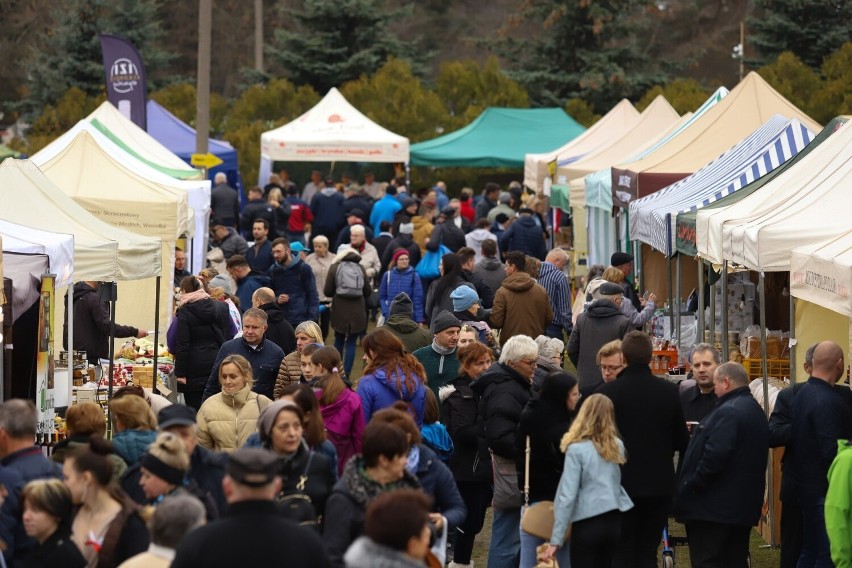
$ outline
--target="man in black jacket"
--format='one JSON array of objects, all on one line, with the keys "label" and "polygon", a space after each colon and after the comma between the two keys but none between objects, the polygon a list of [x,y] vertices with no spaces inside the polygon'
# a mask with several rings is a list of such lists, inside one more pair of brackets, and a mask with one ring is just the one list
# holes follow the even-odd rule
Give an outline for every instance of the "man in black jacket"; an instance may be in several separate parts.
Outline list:
[{"label": "man in black jacket", "polygon": [[649,365],[652,355],[652,343],[648,335],[638,331],[630,331],[622,341],[622,352],[627,366],[614,381],[602,385],[597,391],[613,400],[616,424],[623,438],[628,460],[622,467],[622,484],[635,506],[623,515],[621,541],[613,556],[613,565],[622,568],[653,568],[657,566],[657,552],[663,526],[670,511],[675,482],[673,462],[674,452],[684,452],[689,439],[676,385],[652,375]]},{"label": "man in black jacket", "polygon": [[187,534],[177,549],[172,568],[186,568],[202,566],[210,568],[232,568],[236,566],[269,566],[277,559],[286,559],[286,566],[294,568],[329,568],[330,560],[321,540],[315,531],[298,525],[282,517],[274,501],[283,483],[278,475],[280,466],[277,457],[265,449],[237,449],[228,458],[224,488],[229,505],[223,518]]},{"label": "man in black jacket", "polygon": [[[111,322],[108,303],[101,301],[98,295],[98,282],[92,281],[81,281],[74,284],[73,301],[73,317],[74,321],[73,334],[74,350],[85,351],[90,364],[99,365],[99,359],[107,359],[109,355],[109,342]],[[142,338],[147,337],[147,331],[130,326],[115,324],[115,338],[135,337]],[[68,350],[67,327],[67,312],[66,310],[63,331],[63,347]]]},{"label": "man in black jacket", "polygon": [[272,342],[264,338],[268,322],[268,317],[265,311],[255,308],[249,308],[243,315],[242,336],[226,342],[220,348],[205,389],[202,402],[211,396],[221,391],[221,386],[219,380],[219,367],[222,361],[226,356],[235,354],[244,356],[250,363],[253,373],[253,391],[274,399],[273,391],[279,367],[284,355],[282,349]]},{"label": "man in black jacket", "polygon": [[465,235],[461,228],[457,227],[454,222],[456,211],[453,207],[447,206],[441,212],[441,218],[434,228],[425,248],[430,251],[437,251],[442,243],[445,246],[452,252],[456,252],[466,245]]},{"label": "man in black jacket", "polygon": [[[269,230],[269,234],[276,235],[278,232],[276,212],[275,207],[271,204],[263,199],[263,190],[257,186],[253,186],[248,191],[248,200],[241,214],[241,222],[242,234],[246,237],[253,235],[253,225],[255,220],[262,219],[267,222]],[[280,205],[285,208],[288,218],[290,206],[285,202]]]},{"label": "man in black jacket", "polygon": [[700,424],[682,461],[673,513],[687,524],[690,556],[692,566],[746,567],[748,563],[749,532],[759,519],[763,502],[769,433],[765,415],[748,388],[749,377],[740,363],[730,362],[719,366],[714,373],[714,386],[718,401],[716,408]]},{"label": "man in black jacket", "polygon": [[473,272],[476,264],[475,259],[476,254],[473,248],[469,247],[463,247],[456,252],[460,263],[465,279],[473,285],[481,301],[482,308],[490,310],[493,304],[494,296],[495,291],[491,289],[480,274]]},{"label": "man in black jacket", "polygon": [[264,337],[281,348],[285,355],[291,353],[296,350],[296,342],[294,329],[290,323],[286,320],[284,313],[280,308],[275,300],[275,295],[273,290],[267,287],[263,287],[255,291],[252,296],[252,306],[266,312],[268,319],[268,325]]}]

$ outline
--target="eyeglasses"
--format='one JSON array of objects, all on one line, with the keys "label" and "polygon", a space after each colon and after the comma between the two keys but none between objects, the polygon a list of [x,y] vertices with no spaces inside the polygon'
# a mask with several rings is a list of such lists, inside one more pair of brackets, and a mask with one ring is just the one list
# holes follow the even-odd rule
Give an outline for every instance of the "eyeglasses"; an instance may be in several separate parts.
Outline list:
[{"label": "eyeglasses", "polygon": [[600,370],[604,372],[616,372],[624,368],[620,365],[599,365]]},{"label": "eyeglasses", "polygon": [[520,361],[526,364],[530,367],[533,368],[537,367],[537,361],[535,360],[522,360]]}]

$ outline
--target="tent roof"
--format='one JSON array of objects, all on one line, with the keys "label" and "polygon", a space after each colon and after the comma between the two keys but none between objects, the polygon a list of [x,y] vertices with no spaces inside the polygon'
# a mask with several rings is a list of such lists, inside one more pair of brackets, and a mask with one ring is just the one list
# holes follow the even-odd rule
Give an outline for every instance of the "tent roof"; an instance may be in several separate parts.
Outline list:
[{"label": "tent roof", "polygon": [[754,270],[785,271],[790,268],[790,251],[796,246],[820,241],[835,237],[848,229],[849,225],[846,213],[852,205],[852,194],[848,190],[852,180],[852,129],[847,122],[834,134],[794,165],[786,169],[760,190],[725,208],[700,210],[697,217],[697,238],[699,254],[715,263],[728,260]]},{"label": "tent roof", "polygon": [[125,151],[140,161],[177,179],[201,179],[202,172],[192,167],[149,134],[123,115],[108,101],[106,101],[84,119],[94,125],[97,129]]},{"label": "tent roof", "polygon": [[696,171],[752,132],[777,113],[788,118],[797,118],[815,133],[822,127],[783,97],[755,72],[751,72],[720,102],[676,137],[640,160],[614,168],[613,179],[620,181],[616,190],[629,193],[634,198],[650,194]]},{"label": "tent roof", "polygon": [[[60,188],[91,212],[115,225],[142,234],[159,237],[165,240],[174,240],[188,231],[188,192],[174,187],[179,184],[197,184],[210,182],[182,182],[171,178],[140,163],[113,144],[87,121],[80,121],[77,125],[30,158]],[[151,176],[161,176],[158,181],[152,181]]]},{"label": "tent roof", "polygon": [[[147,112],[147,132],[168,149],[188,163],[196,150],[196,130],[183,122],[155,101],[149,99],[146,106]],[[228,142],[211,138],[208,142],[208,152],[215,155],[225,162],[216,168],[216,170],[238,170],[237,152]]]},{"label": "tent roof", "polygon": [[680,212],[677,216],[676,237],[677,251],[688,256],[693,256],[697,255],[696,230],[696,219],[699,210],[706,209],[714,209],[726,207],[741,200],[760,188],[782,172],[791,167],[810,153],[832,135],[841,125],[848,120],[844,117],[836,117],[801,151],[791,159],[765,175],[757,179],[741,189],[699,209]]},{"label": "tent roof", "polygon": [[526,154],[524,161],[524,185],[535,190],[542,189],[544,181],[548,174],[548,164],[555,160],[559,162],[572,162],[583,158],[592,152],[609,145],[613,139],[618,138],[635,126],[641,115],[627,99],[622,99],[617,105],[584,132],[563,146],[553,151],[537,154]]},{"label": "tent roof", "polygon": [[852,231],[847,231],[838,237],[812,244],[797,247],[792,250],[790,264],[790,292],[794,296],[819,305],[848,317],[852,317],[852,298],[849,293],[852,289]]},{"label": "tent roof", "polygon": [[15,158],[19,157],[20,153],[15,151],[8,147],[0,143],[0,161],[10,157]]},{"label": "tent roof", "polygon": [[50,272],[56,275],[56,287],[63,287],[73,282],[73,271],[74,239],[73,235],[42,230],[0,220],[0,232],[3,236],[2,251],[24,254],[39,254],[48,256],[48,264]]},{"label": "tent roof", "polygon": [[668,255],[674,254],[674,238],[678,211],[702,207],[736,191],[782,164],[802,150],[815,135],[797,119],[788,120],[778,114],[765,124],[721,156],[692,175],[657,192],[630,203],[630,239],[637,239]]},{"label": "tent roof", "polygon": [[337,88],[331,88],[324,98],[312,108],[296,119],[278,128],[265,132],[261,136],[261,155],[272,160],[289,161],[346,161],[369,162],[409,162],[409,140],[384,128],[371,120],[347,101]]},{"label": "tent roof", "polygon": [[35,228],[74,235],[74,278],[80,280],[101,280],[105,281],[132,280],[154,277],[161,274],[161,242],[159,238],[145,237],[110,225],[93,216],[56,186],[29,160],[6,159],[0,165],[0,219]]},{"label": "tent roof", "polygon": [[548,151],[568,143],[586,130],[560,108],[523,109],[490,107],[464,128],[431,140],[411,145],[411,164],[425,166],[457,166],[522,168],[526,154]]}]

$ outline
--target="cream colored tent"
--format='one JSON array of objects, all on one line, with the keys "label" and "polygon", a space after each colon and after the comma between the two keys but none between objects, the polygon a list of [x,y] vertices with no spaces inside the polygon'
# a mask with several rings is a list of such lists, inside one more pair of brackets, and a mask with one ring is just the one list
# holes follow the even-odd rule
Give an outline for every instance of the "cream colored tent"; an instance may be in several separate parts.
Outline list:
[{"label": "cream colored tent", "polygon": [[617,105],[584,132],[563,146],[550,152],[538,154],[526,154],[524,162],[524,185],[537,191],[543,189],[545,180],[548,176],[548,164],[554,161],[574,161],[585,158],[588,154],[608,145],[614,140],[623,136],[625,132],[631,130],[640,119],[640,114],[627,99],[622,99]]},{"label": "cream colored tent", "polygon": [[848,231],[835,238],[794,248],[790,260],[790,274],[791,292],[794,296],[822,306],[847,317],[852,317],[852,242],[852,231]]}]

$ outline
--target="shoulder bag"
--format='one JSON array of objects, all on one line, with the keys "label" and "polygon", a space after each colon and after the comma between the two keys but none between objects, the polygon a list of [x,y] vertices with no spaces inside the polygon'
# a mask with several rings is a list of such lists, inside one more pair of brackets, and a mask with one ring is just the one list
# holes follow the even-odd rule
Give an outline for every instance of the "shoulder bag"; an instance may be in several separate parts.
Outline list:
[{"label": "shoulder bag", "polygon": [[303,473],[300,475],[294,491],[286,491],[283,487],[276,500],[279,509],[284,517],[302,526],[311,526],[318,529],[321,524],[322,520],[317,514],[316,509],[309,495],[305,492],[309,471],[312,461],[314,455],[314,451],[309,451],[308,459]]},{"label": "shoulder bag", "polygon": [[[521,522],[521,529],[525,532],[533,536],[549,541],[551,537],[555,520],[554,515],[554,501],[539,501],[532,505],[529,504],[529,479],[531,444],[529,435],[526,438],[525,461],[524,500],[524,510]],[[569,524],[565,538],[566,542],[570,537],[571,527]]]}]

